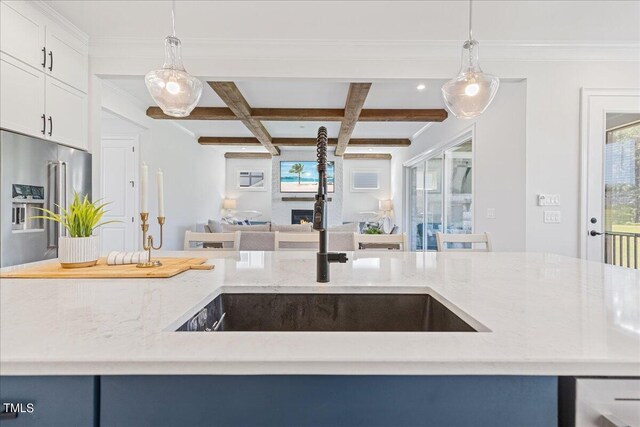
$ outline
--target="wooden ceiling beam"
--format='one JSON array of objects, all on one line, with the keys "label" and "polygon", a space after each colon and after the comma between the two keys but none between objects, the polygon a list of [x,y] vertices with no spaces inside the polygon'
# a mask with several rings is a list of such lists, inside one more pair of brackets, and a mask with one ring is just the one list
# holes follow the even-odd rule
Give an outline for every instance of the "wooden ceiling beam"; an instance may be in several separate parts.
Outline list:
[{"label": "wooden ceiling beam", "polygon": [[[342,121],[344,117],[344,109],[285,108],[252,108],[251,113],[251,118],[261,121]],[[358,122],[440,122],[445,120],[448,114],[445,109],[362,109]],[[164,114],[160,107],[148,107],[146,114],[153,119],[168,120],[240,120],[229,107],[196,107],[189,116],[177,118]]]},{"label": "wooden ceiling beam", "polygon": [[[350,140],[350,145],[364,147],[405,147],[411,145],[411,141],[406,138],[355,138]],[[202,145],[229,145],[252,146],[257,146],[261,145],[260,141],[256,138],[250,137],[212,137],[202,136],[197,141]],[[316,146],[316,138],[272,138],[272,144],[277,147],[284,146]],[[336,146],[338,143],[338,138],[329,138],[329,145]]]},{"label": "wooden ceiling beam", "polygon": [[239,120],[238,118],[230,108],[226,107],[196,107],[189,116],[183,117],[174,117],[166,115],[160,108],[151,106],[146,110],[146,115],[154,119],[167,120]]},{"label": "wooden ceiling beam", "polygon": [[344,116],[344,109],[338,109],[306,108],[254,108],[252,111],[252,117],[258,120],[271,121],[341,121]]},{"label": "wooden ceiling beam", "polygon": [[224,155],[225,158],[230,159],[271,159],[272,155],[269,153],[256,153],[236,152],[226,152]]},{"label": "wooden ceiling beam", "polygon": [[358,121],[363,122],[443,122],[448,116],[446,109],[363,109],[360,113]]},{"label": "wooden ceiling beam", "polygon": [[251,108],[237,87],[234,82],[207,82],[212,88],[225,103],[267,150],[271,155],[280,155],[279,149],[273,145],[271,136],[261,122],[251,117]]},{"label": "wooden ceiling beam", "polygon": [[344,160],[391,160],[393,155],[385,153],[346,153],[342,156]]},{"label": "wooden ceiling beam", "polygon": [[341,123],[341,127],[339,133],[337,146],[335,150],[335,155],[342,156],[345,152],[362,110],[367,96],[371,87],[371,83],[351,83],[349,89],[345,106],[344,117]]}]

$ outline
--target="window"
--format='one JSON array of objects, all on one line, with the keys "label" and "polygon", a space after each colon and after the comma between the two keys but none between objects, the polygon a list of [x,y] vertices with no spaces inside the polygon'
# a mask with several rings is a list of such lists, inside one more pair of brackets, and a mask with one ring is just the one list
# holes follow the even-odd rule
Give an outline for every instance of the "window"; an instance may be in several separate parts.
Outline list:
[{"label": "window", "polygon": [[351,187],[352,191],[364,191],[379,190],[379,171],[375,170],[355,170],[352,172]]}]

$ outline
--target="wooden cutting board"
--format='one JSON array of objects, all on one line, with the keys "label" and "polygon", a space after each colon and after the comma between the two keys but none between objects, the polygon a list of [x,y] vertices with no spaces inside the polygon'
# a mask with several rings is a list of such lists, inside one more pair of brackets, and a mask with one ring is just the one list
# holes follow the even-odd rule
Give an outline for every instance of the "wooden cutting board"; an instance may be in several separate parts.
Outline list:
[{"label": "wooden cutting board", "polygon": [[156,258],[164,264],[158,267],[150,268],[137,268],[135,264],[121,265],[107,265],[106,258],[101,258],[96,265],[92,267],[68,269],[62,268],[60,264],[56,262],[47,263],[33,266],[27,266],[8,272],[0,273],[0,278],[29,278],[56,279],[60,278],[81,279],[108,278],[169,278],[191,269],[204,270],[212,270],[214,265],[202,265],[208,260],[204,258]]}]

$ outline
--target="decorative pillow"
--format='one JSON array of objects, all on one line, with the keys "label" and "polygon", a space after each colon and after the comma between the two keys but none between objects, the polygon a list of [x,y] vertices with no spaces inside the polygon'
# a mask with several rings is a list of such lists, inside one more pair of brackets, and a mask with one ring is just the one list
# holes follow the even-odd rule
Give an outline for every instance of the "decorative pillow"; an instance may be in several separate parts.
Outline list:
[{"label": "decorative pillow", "polygon": [[329,227],[328,230],[330,232],[352,232],[356,233],[359,232],[359,227],[358,223],[345,223],[347,224],[343,224]]},{"label": "decorative pillow", "polygon": [[257,225],[239,225],[225,224],[221,224],[222,232],[231,232],[240,231],[244,232],[249,231],[269,231],[269,224]]},{"label": "decorative pillow", "polygon": [[223,232],[222,229],[222,224],[220,221],[216,220],[210,220],[212,219],[208,220],[208,225],[212,233],[219,233]]},{"label": "decorative pillow", "polygon": [[313,231],[311,223],[300,224],[280,225],[273,223],[271,225],[271,231],[288,232],[309,232]]}]

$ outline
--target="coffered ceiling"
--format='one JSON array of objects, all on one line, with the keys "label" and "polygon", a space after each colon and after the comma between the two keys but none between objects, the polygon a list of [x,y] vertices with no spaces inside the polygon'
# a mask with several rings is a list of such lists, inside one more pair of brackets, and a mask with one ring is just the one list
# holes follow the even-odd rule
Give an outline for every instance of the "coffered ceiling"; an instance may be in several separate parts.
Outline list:
[{"label": "coffered ceiling", "polygon": [[[344,109],[350,83],[341,81],[265,80],[242,80],[234,82],[252,108],[281,108],[304,109],[313,108]],[[444,108],[439,89],[444,80],[386,80],[388,81],[373,81],[366,97],[363,108],[370,110],[388,109],[395,110],[427,110]],[[431,125],[438,125],[425,121],[390,122],[374,121],[360,121],[355,124],[351,138],[361,139],[410,140]],[[341,121],[281,121],[261,120],[263,126],[273,138],[282,142],[282,138],[315,138],[319,126],[327,126],[329,138],[339,138]],[[253,138],[251,131],[239,120],[175,120],[174,122],[194,134],[196,138],[205,137]],[[105,80],[137,99],[141,105],[154,106],[153,100],[148,93],[142,76],[104,78]],[[211,87],[204,81],[204,91],[198,107],[226,107],[226,105]],[[384,151],[384,147],[374,146],[376,152]],[[420,85],[426,86],[421,90],[416,89]]]}]

